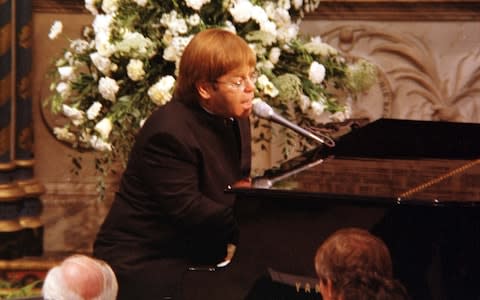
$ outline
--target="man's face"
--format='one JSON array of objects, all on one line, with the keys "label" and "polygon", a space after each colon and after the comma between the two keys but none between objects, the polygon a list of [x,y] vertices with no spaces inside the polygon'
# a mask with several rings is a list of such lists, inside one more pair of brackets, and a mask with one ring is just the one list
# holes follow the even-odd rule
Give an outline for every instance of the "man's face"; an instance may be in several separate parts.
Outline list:
[{"label": "man's face", "polygon": [[256,76],[254,69],[248,66],[237,68],[223,75],[213,82],[207,83],[209,85],[207,97],[203,96],[202,105],[212,113],[226,117],[231,117],[244,118],[249,116],[252,111],[252,102],[254,95]]}]

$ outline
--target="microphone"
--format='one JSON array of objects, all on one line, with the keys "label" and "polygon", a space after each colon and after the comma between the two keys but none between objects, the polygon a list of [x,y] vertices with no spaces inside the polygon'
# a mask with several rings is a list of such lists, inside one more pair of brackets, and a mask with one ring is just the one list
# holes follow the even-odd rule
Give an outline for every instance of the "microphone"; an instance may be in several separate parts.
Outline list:
[{"label": "microphone", "polygon": [[279,124],[284,126],[304,136],[312,139],[320,143],[325,144],[330,147],[335,146],[335,142],[330,138],[325,136],[324,139],[301,127],[284,118],[275,112],[272,107],[260,99],[258,98],[253,100],[253,110],[254,114],[261,118],[272,121]]}]

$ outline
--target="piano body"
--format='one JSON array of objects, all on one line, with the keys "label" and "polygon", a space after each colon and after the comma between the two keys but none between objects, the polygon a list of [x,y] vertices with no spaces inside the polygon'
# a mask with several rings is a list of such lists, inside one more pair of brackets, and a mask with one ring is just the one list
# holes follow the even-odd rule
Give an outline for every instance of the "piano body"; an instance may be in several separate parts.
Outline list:
[{"label": "piano body", "polygon": [[[334,148],[320,146],[265,173],[262,177],[254,178],[250,187],[231,187],[226,191],[237,195],[237,210],[240,229],[240,241],[235,258],[229,266],[209,273],[215,279],[209,283],[196,280],[204,275],[194,272],[185,276],[197,283],[185,287],[189,299],[244,299],[258,278],[271,269],[284,274],[297,291],[312,295],[316,292],[309,279],[315,279],[313,260],[317,247],[330,234],[338,228],[353,226],[365,228],[380,236],[390,248],[394,262],[394,274],[405,284],[413,299],[480,299],[480,290],[474,280],[480,278],[480,175],[480,124],[380,119],[365,126],[353,129],[349,134],[339,137]],[[299,292],[298,299],[304,299]]]}]

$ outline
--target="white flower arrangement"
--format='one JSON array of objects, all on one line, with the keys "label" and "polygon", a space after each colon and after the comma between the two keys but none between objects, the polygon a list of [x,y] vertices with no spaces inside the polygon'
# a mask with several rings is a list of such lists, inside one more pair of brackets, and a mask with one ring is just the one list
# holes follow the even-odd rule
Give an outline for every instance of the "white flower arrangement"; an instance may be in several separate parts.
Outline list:
[{"label": "white flower arrangement", "polygon": [[[196,33],[210,27],[221,27],[236,33],[246,40],[257,55],[257,69],[259,76],[256,95],[284,114],[300,123],[315,124],[341,120],[349,117],[350,108],[342,100],[335,97],[331,89],[339,89],[345,97],[354,97],[356,93],[368,88],[375,80],[375,68],[367,62],[362,61],[351,64],[333,47],[323,42],[320,37],[307,37],[299,35],[299,23],[304,14],[317,8],[320,0],[286,0],[276,1],[242,0],[85,0],[85,7],[95,17],[92,25],[87,27],[80,38],[71,41],[69,46],[55,62],[51,88],[52,94],[47,101],[53,112],[67,116],[68,122],[62,127],[53,128],[57,138],[79,148],[89,148],[105,152],[108,157],[107,162],[114,160],[126,162],[134,135],[155,108],[171,100],[179,61],[184,48]],[[62,22],[55,21],[49,33],[49,39],[57,38],[62,32]]]}]

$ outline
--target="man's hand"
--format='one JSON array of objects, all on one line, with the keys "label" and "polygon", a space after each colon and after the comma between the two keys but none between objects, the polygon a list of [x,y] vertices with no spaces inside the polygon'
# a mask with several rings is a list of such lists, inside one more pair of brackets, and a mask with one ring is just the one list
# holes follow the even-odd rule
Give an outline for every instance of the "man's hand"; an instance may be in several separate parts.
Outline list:
[{"label": "man's hand", "polygon": [[230,263],[234,256],[236,249],[236,245],[232,244],[228,244],[227,247],[227,252],[226,256],[223,261],[217,264],[217,267],[224,267],[228,265]]}]

